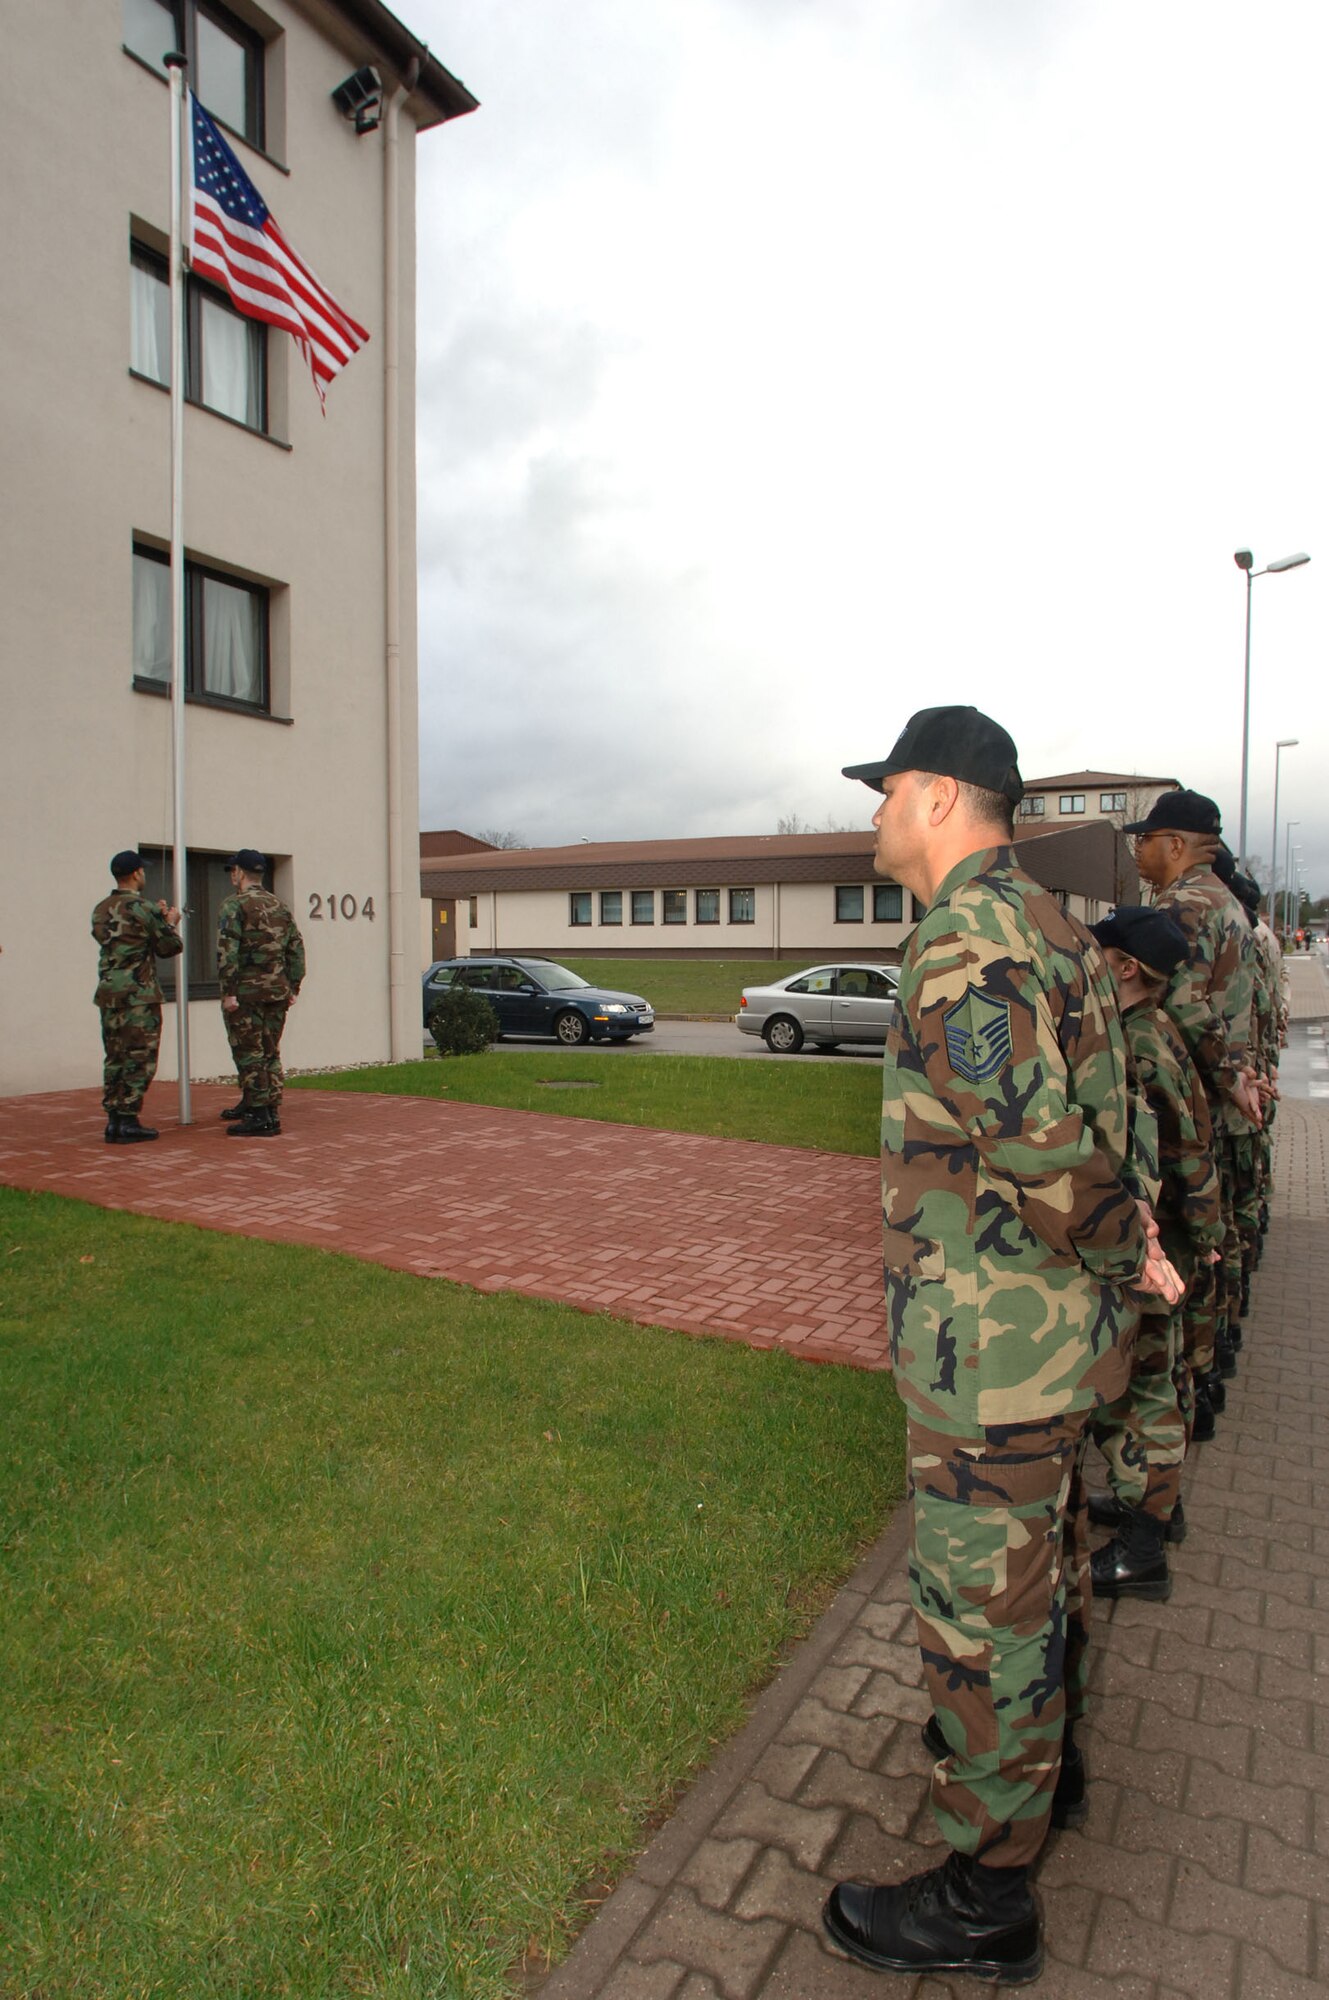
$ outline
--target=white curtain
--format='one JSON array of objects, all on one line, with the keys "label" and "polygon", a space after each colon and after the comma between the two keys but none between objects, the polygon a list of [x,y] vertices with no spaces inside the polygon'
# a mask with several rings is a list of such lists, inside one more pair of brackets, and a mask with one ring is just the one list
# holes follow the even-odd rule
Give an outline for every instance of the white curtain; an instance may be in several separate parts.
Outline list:
[{"label": "white curtain", "polygon": [[133,669],[135,676],[169,684],[171,660],[170,629],[170,571],[167,565],[135,552],[133,560]]},{"label": "white curtain", "polygon": [[260,635],[260,602],[252,592],[210,577],[203,577],[203,607],[204,685],[207,692],[259,704],[263,698]]},{"label": "white curtain", "polygon": [[202,363],[202,400],[207,406],[254,428],[260,427],[259,384],[250,323],[211,299],[203,298],[201,303]]},{"label": "white curtain", "polygon": [[168,284],[154,272],[134,263],[131,268],[131,367],[137,372],[168,387],[170,380],[170,309]]}]

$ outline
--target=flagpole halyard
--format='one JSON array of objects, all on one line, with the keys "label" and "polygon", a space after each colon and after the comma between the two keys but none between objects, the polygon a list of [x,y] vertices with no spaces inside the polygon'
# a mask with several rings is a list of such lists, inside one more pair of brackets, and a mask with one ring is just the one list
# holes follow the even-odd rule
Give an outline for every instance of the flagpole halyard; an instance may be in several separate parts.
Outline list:
[{"label": "flagpole halyard", "polygon": [[170,208],[171,230],[170,261],[171,347],[170,400],[171,432],[171,513],[170,538],[172,767],[173,775],[173,901],[178,908],[185,949],[175,961],[179,1123],[192,1124],[189,1029],[188,943],[191,920],[187,910],[185,682],[184,616],[185,596],[183,515],[183,460],[185,372],[183,234],[182,220],[183,123],[187,100],[184,86],[185,56],[173,53],[165,58],[170,80]]}]

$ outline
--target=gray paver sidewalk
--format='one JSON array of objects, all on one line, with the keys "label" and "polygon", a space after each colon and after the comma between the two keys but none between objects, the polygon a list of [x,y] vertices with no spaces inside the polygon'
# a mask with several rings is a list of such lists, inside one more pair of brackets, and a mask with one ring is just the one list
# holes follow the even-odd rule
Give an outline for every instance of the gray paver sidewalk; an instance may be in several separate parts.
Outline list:
[{"label": "gray paver sidewalk", "polygon": [[[1049,1954],[1039,2000],[1174,2000],[1310,2000],[1329,1991],[1329,1513],[1316,1497],[1329,1463],[1329,1231],[1329,1105],[1287,1101],[1279,1114],[1276,1212],[1256,1286],[1241,1367],[1216,1442],[1198,1449],[1187,1469],[1188,1540],[1172,1557],[1176,1587],[1166,1605],[1125,1600],[1096,1610],[1093,1713],[1085,1738],[1092,1806],[1085,1829],[1053,1835],[1039,1866]],[[760,1702],[746,1728],[707,1771],[539,1994],[544,2000],[972,2000],[990,1985],[875,1975],[834,1954],[821,1940],[819,1908],[833,1881],[847,1874],[890,1879],[931,1863],[937,1838],[927,1801],[928,1769],[917,1726],[926,1715],[905,1580],[906,1518],[902,1512]]]}]

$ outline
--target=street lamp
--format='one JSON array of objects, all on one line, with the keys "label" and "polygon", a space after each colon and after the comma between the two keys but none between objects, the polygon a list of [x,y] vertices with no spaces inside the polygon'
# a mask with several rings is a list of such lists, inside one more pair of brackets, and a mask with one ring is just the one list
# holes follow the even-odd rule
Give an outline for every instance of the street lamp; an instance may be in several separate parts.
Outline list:
[{"label": "street lamp", "polygon": [[1284,919],[1283,925],[1285,941],[1290,931],[1291,865],[1292,859],[1292,851],[1291,832],[1293,827],[1299,825],[1299,821],[1290,821],[1287,824],[1285,847]]},{"label": "street lamp", "polygon": [[1254,577],[1270,573],[1278,573],[1309,563],[1309,555],[1302,552],[1271,562],[1258,572],[1253,569],[1254,555],[1248,550],[1238,550],[1234,555],[1234,561],[1245,574],[1247,591],[1246,607],[1243,715],[1239,831],[1239,866],[1245,870],[1249,745],[1251,591]]},{"label": "street lamp", "polygon": [[1275,901],[1277,870],[1277,842],[1279,779],[1279,768],[1282,748],[1298,746],[1299,739],[1278,739],[1276,743],[1273,824],[1270,861],[1271,878],[1268,890],[1268,908],[1271,928],[1277,930]]}]

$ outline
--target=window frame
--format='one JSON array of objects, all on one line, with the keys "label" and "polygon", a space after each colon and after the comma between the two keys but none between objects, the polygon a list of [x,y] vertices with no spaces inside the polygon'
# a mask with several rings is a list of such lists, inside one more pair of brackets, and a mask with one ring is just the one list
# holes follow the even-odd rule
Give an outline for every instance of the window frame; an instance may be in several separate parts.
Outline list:
[{"label": "window frame", "polygon": [[[226,850],[202,850],[186,847],[186,891],[188,907],[200,914],[190,918],[185,928],[189,1001],[220,998],[221,991],[216,962],[217,941],[215,923],[222,902],[233,890],[221,867]],[[148,865],[145,895],[156,902],[158,885],[153,873],[154,866],[161,867],[160,893],[169,904],[173,893],[173,847],[140,843],[138,851]],[[177,958],[155,961],[166,1002],[175,1003],[178,995],[176,972]],[[209,897],[205,886],[214,874],[221,893]],[[271,863],[263,885],[270,888]]]},{"label": "window frame", "polygon": [[[755,924],[755,886],[729,887],[727,894],[728,900],[728,920],[731,925]],[[747,914],[742,914],[738,898],[749,898]]]},{"label": "window frame", "polygon": [[[250,715],[271,717],[271,642],[272,590],[211,564],[185,558],[185,701]],[[259,635],[262,700],[254,702],[210,690],[198,680],[204,658],[204,581],[209,579],[246,592],[260,601]],[[134,538],[131,555],[158,563],[170,576],[170,554]],[[135,672],[131,676],[135,691],[170,694],[170,682]]]},{"label": "window frame", "polygon": [[1086,794],[1061,794],[1059,798],[1059,816],[1084,816],[1086,808]]},{"label": "window frame", "polygon": [[[162,0],[163,8],[172,18],[174,47],[186,53],[191,80],[197,80],[199,74],[197,20],[200,14],[245,51],[245,127],[239,128],[216,112],[200,92],[199,102],[220,127],[260,153],[265,151],[268,118],[266,64],[268,43],[262,33],[228,9],[220,0]],[[161,77],[167,73],[161,63],[144,54],[122,38],[122,46],[136,60]]]},{"label": "window frame", "polygon": [[[902,923],[904,919],[904,891],[902,885],[895,883],[881,883],[873,885],[872,922]],[[895,907],[893,914],[885,914],[880,906],[883,900],[894,897]]]},{"label": "window frame", "polygon": [[[623,927],[623,891],[601,891],[599,898],[599,921],[601,926]],[[617,915],[608,915],[606,906],[613,898],[617,898]]]},{"label": "window frame", "polygon": [[911,915],[913,923],[919,923],[927,914],[929,905],[916,895],[911,895]]},{"label": "window frame", "polygon": [[1127,807],[1127,796],[1125,792],[1100,792],[1099,799],[1099,809],[1101,813],[1110,813],[1114,811],[1125,811]]},{"label": "window frame", "polygon": [[661,923],[665,926],[686,925],[688,921],[687,892],[683,889],[662,889],[661,894]]},{"label": "window frame", "polygon": [[[569,928],[588,928],[593,926],[594,918],[594,908],[593,891],[583,891],[569,892]],[[579,914],[580,909],[584,909],[584,915]]]},{"label": "window frame", "polygon": [[[267,324],[239,312],[224,290],[188,273],[185,282],[185,402],[257,436],[272,440],[270,405],[270,351]],[[239,321],[244,331],[257,383],[259,418],[257,426],[203,399],[204,363],[203,302],[222,309]],[[130,266],[150,273],[163,287],[169,300],[169,257],[131,234],[130,241]],[[169,355],[165,379],[151,375],[131,365],[130,374],[169,392]]]},{"label": "window frame", "polygon": [[[651,927],[655,925],[655,893],[654,889],[644,890],[638,889],[630,892],[630,921],[632,926]],[[644,898],[650,898],[650,916],[638,915],[639,901]]]},{"label": "window frame", "polygon": [[[834,885],[834,921],[837,925],[846,924],[862,924],[865,920],[865,884]],[[845,914],[845,899],[852,899],[855,895],[858,899],[858,915]]]},{"label": "window frame", "polygon": [[1034,795],[1021,800],[1018,810],[1018,817],[1024,819],[1043,818],[1046,814],[1046,807],[1047,801],[1045,795]]},{"label": "window frame", "polygon": [[[694,922],[698,925],[719,925],[721,920],[720,907],[720,890],[715,888],[694,889]],[[713,914],[703,914],[702,903],[703,896],[713,899]]]}]

